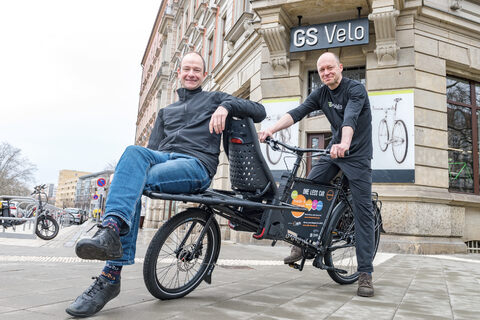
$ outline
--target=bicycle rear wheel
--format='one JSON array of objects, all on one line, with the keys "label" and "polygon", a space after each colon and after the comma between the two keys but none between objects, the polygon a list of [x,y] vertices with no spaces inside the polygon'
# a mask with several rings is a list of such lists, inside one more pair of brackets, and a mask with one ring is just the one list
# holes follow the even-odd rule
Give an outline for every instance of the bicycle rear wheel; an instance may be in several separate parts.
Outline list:
[{"label": "bicycle rear wheel", "polygon": [[[340,202],[334,210],[332,222],[333,227],[329,235],[330,239],[327,240],[328,250],[324,258],[325,264],[329,266],[347,271],[347,273],[341,273],[334,270],[327,270],[330,277],[336,282],[340,284],[351,284],[358,280],[359,274],[357,270],[356,243],[354,229],[355,229],[353,212],[345,202]],[[381,221],[380,213],[378,207],[373,203],[375,222],[374,258],[377,251],[380,239]]]},{"label": "bicycle rear wheel", "polygon": [[[148,248],[145,258],[143,271],[146,287],[153,296],[163,300],[180,298],[191,292],[212,272],[220,249],[220,231],[215,218],[205,231],[205,226],[209,216],[204,210],[196,209],[189,209],[176,215],[169,220],[157,231]],[[200,236],[204,238],[200,240],[199,247],[195,247]]]}]

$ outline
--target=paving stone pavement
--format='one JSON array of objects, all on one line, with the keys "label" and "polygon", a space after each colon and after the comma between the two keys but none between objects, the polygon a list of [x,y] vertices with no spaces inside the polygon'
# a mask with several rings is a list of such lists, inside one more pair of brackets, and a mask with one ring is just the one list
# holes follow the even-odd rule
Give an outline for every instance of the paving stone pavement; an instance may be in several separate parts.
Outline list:
[{"label": "paving stone pavement", "polygon": [[[119,296],[106,305],[94,318],[101,319],[308,319],[480,319],[480,255],[424,256],[377,253],[374,276],[375,298],[364,298],[356,296],[356,285],[339,285],[332,281],[326,272],[308,265],[300,272],[283,265],[282,258],[289,253],[289,246],[278,246],[274,247],[237,244],[223,241],[218,264],[213,273],[211,285],[203,283],[189,295],[181,299],[162,301],[151,296],[143,283],[143,258],[149,242],[156,230],[146,229],[140,231],[139,235],[136,264],[124,268],[122,272],[122,290]],[[0,238],[0,319],[71,319],[63,310],[92,282],[91,276],[97,276],[103,266],[103,262],[79,260],[74,254],[74,242],[85,236],[91,222],[82,225],[63,228],[54,240]]]}]

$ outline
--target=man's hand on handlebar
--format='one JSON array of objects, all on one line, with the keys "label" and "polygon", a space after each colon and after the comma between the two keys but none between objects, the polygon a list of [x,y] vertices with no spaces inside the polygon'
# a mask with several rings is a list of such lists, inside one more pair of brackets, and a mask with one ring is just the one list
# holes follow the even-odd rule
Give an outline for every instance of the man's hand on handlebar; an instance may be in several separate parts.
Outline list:
[{"label": "man's hand on handlebar", "polygon": [[340,143],[340,144],[333,144],[330,150],[330,155],[332,159],[345,157],[345,155],[348,155],[349,145],[348,145],[344,143]]},{"label": "man's hand on handlebar", "polygon": [[263,131],[258,132],[258,137],[260,141],[261,142],[263,143],[267,137],[273,137],[274,132],[273,131],[271,128],[269,128]]}]

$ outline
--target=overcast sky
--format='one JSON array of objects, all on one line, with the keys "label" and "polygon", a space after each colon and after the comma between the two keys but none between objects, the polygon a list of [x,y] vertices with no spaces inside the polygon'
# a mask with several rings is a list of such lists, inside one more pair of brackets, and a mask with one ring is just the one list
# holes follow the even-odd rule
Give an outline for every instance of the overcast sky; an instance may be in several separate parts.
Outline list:
[{"label": "overcast sky", "polygon": [[141,61],[161,0],[96,0],[69,1],[65,0],[1,0],[0,8],[0,142],[6,142],[19,149],[38,169],[35,175],[36,183],[57,183],[59,170],[66,169],[94,172],[103,170],[108,162],[117,161],[126,146],[134,143],[135,126],[141,77]]}]

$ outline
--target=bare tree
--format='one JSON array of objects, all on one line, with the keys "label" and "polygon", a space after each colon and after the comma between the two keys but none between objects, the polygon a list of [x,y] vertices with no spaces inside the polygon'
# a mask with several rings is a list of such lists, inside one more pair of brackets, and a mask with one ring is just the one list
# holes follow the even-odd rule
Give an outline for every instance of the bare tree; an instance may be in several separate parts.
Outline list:
[{"label": "bare tree", "polygon": [[20,149],[16,148],[5,142],[1,142],[0,145],[0,195],[27,195],[30,193],[27,184],[33,181],[33,173],[37,170],[35,165],[31,163],[28,159],[22,156]]},{"label": "bare tree", "polygon": [[115,160],[113,160],[109,162],[105,165],[104,170],[115,170],[117,163],[117,161]]}]

